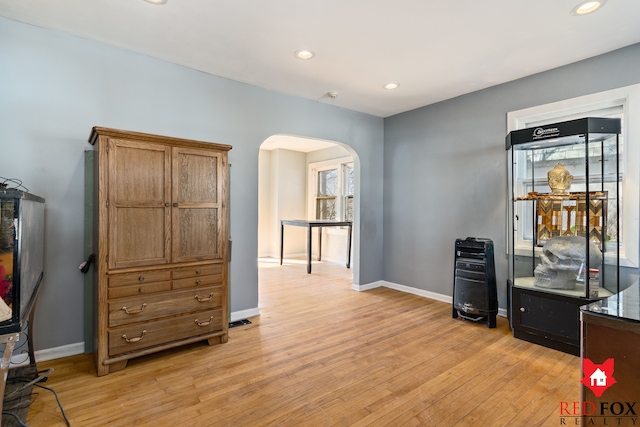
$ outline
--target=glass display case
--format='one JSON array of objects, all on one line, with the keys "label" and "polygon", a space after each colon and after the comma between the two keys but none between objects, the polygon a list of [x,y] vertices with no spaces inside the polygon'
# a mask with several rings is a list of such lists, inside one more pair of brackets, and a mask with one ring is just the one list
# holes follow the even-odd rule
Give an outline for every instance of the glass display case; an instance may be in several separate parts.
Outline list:
[{"label": "glass display case", "polygon": [[44,254],[44,199],[23,191],[12,189],[0,189],[0,334],[20,332],[34,305],[43,276]]},{"label": "glass display case", "polygon": [[573,354],[579,354],[579,306],[616,294],[619,290],[620,231],[622,147],[619,136],[621,127],[620,118],[583,118],[538,127],[512,131],[507,135],[506,144],[510,164],[509,177],[510,202],[508,242],[509,262],[508,282],[510,323],[514,336]]}]

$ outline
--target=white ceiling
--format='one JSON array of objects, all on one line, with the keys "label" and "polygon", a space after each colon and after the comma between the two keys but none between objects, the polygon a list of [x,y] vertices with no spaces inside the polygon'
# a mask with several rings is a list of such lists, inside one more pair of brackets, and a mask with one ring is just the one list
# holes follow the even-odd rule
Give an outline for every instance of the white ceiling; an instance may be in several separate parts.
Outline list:
[{"label": "white ceiling", "polygon": [[[163,5],[153,5],[140,0],[0,0],[0,16],[110,44],[202,71],[264,88],[382,117],[389,116],[553,68],[640,42],[640,0],[609,0],[602,9],[589,16],[573,17],[569,12],[578,0],[377,0],[169,0]],[[316,57],[307,61],[296,59],[293,52],[302,48],[314,50]],[[392,81],[401,85],[393,91],[383,89],[383,85]],[[327,96],[330,90],[340,94],[334,99]]]}]

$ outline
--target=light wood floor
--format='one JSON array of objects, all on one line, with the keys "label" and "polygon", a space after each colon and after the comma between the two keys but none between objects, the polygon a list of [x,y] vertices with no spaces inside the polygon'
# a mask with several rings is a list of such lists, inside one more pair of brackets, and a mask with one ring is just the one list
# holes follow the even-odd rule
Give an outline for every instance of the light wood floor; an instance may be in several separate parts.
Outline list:
[{"label": "light wood floor", "polygon": [[[229,343],[210,347],[200,343],[129,361],[127,369],[101,378],[96,377],[91,355],[80,355],[38,364],[40,369],[54,368],[47,385],[57,391],[72,426],[349,426],[560,426],[559,402],[579,400],[580,367],[578,358],[512,338],[506,319],[499,317],[497,329],[451,318],[451,305],[384,288],[363,292],[351,291],[351,271],[338,264],[314,263],[312,274],[307,276],[305,262],[293,261],[281,267],[276,262],[260,264],[260,316],[250,319],[253,324],[230,329]],[[28,415],[29,426],[64,426],[52,394],[40,389]]]}]

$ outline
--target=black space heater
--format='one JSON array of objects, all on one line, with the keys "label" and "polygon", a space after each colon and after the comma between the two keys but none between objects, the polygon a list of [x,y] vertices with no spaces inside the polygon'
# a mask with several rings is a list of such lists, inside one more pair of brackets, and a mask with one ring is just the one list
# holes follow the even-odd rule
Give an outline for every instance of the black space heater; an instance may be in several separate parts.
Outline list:
[{"label": "black space heater", "polygon": [[494,256],[494,249],[492,239],[468,237],[464,239],[455,239],[455,261],[452,318],[459,317],[476,322],[484,320],[489,328],[495,328],[498,308]]}]

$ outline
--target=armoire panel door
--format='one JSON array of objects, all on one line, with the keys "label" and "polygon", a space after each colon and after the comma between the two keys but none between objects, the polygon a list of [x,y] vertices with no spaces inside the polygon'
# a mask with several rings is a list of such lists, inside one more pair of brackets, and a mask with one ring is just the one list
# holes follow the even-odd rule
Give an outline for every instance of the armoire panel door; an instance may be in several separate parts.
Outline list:
[{"label": "armoire panel door", "polygon": [[109,213],[109,268],[121,268],[164,264],[171,263],[170,243],[171,245],[171,148],[167,146],[127,140],[111,139],[109,143],[108,159],[109,169],[108,209]]},{"label": "armoire panel door", "polygon": [[224,154],[199,149],[174,147],[172,157],[172,204],[173,208],[172,221],[172,254],[173,262],[183,262],[221,259],[223,255],[221,251],[221,231],[223,216],[223,205],[222,176],[225,165],[223,161]]}]

